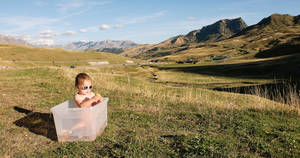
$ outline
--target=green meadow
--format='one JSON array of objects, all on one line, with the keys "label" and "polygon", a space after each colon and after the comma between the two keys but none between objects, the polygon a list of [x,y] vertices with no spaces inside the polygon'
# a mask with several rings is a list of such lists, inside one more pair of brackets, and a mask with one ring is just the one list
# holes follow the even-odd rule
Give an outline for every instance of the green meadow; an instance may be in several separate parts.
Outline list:
[{"label": "green meadow", "polygon": [[[0,157],[300,157],[300,138],[299,99],[298,88],[293,84],[295,80],[284,74],[275,79],[272,72],[263,75],[252,72],[250,77],[242,73],[234,73],[223,71],[222,66],[233,70],[237,65],[221,62],[205,62],[197,64],[145,66],[141,67],[137,65],[128,66],[93,68],[77,68],[73,69],[53,66],[44,66],[20,69],[9,69],[1,70],[0,85],[0,134]],[[108,125],[102,134],[94,141],[88,142],[83,141],[61,143],[57,141],[54,123],[50,108],[72,98],[76,93],[74,86],[74,77],[81,72],[85,72],[92,77],[94,86],[93,91],[109,98],[108,105]],[[242,65],[248,63],[242,63],[239,68],[248,71],[249,66]]]},{"label": "green meadow", "polygon": [[110,53],[100,52],[83,52],[66,50],[58,48],[48,49],[35,47],[21,46],[9,44],[0,44],[0,58],[3,58],[0,61],[0,65],[6,66],[10,66],[22,68],[29,68],[49,66],[62,67],[78,66],[82,66],[89,65],[88,62],[99,62],[106,61],[112,64],[126,64],[126,61],[129,60],[136,61],[129,58],[126,58],[122,56]]}]

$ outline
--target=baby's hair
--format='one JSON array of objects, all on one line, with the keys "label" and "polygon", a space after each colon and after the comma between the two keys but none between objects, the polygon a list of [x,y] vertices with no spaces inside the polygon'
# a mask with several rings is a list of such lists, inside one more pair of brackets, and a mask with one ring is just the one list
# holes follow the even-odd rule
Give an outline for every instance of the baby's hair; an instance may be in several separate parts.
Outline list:
[{"label": "baby's hair", "polygon": [[83,84],[85,80],[92,81],[92,80],[89,75],[88,75],[85,73],[80,73],[76,76],[75,83],[75,87],[77,87],[81,85],[83,85]]}]

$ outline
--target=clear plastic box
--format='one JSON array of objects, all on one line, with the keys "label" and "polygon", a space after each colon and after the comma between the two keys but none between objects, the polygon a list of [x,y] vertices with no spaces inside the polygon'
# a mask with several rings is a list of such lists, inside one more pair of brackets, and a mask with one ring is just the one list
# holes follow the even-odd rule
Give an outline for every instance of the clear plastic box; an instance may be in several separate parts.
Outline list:
[{"label": "clear plastic box", "polygon": [[[64,142],[87,141],[94,141],[97,137],[97,136],[101,134],[107,125],[107,103],[109,99],[104,97],[102,102],[92,107],[82,108],[76,108],[74,99],[69,100],[62,103],[50,109],[53,114],[57,136],[59,142]],[[75,127],[79,127],[71,131],[70,129]]]}]

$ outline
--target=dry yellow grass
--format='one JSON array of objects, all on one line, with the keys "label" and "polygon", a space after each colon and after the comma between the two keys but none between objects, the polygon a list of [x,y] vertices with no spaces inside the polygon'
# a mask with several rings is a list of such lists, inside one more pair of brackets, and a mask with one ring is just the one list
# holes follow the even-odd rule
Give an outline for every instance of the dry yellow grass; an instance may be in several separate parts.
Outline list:
[{"label": "dry yellow grass", "polygon": [[88,62],[99,61],[107,61],[111,64],[126,64],[126,61],[131,59],[118,55],[110,53],[100,52],[84,52],[64,50],[59,48],[55,49],[38,48],[25,46],[21,46],[8,44],[0,44],[1,49],[0,50],[0,58],[3,58],[0,61],[0,65],[3,66],[26,67],[54,66],[58,65],[59,66],[65,66],[76,65],[74,66],[83,65],[89,65]]},{"label": "dry yellow grass", "polygon": [[[124,93],[137,99],[136,94],[140,95],[146,98],[155,98],[154,104],[159,108],[163,107],[168,104],[175,104],[178,102],[183,102],[187,105],[198,104],[208,105],[212,107],[216,106],[220,108],[240,109],[251,108],[262,110],[269,110],[269,109],[289,111],[297,107],[298,102],[293,103],[293,105],[288,105],[268,100],[270,99],[261,98],[260,89],[252,93],[257,95],[257,96],[253,95],[237,94],[225,92],[218,92],[200,88],[178,87],[172,87],[172,86],[159,83],[153,83],[149,82],[152,72],[159,76],[164,76],[158,79],[163,83],[166,81],[171,82],[175,82],[191,84],[201,84],[218,83],[227,82],[228,79],[215,78],[208,76],[195,75],[189,74],[190,80],[186,82],[186,78],[177,72],[156,71],[152,68],[142,69],[138,67],[136,71],[140,72],[149,71],[145,75],[137,76],[134,69],[130,72],[115,71],[118,73],[113,75],[109,70],[108,73],[91,73],[92,78],[94,78],[95,85],[107,90],[114,91],[118,91]],[[63,75],[68,77],[68,79],[72,79],[79,70],[66,71],[65,69],[61,69]],[[140,110],[143,110],[138,103],[133,106]],[[95,69],[90,69],[86,72],[93,72]],[[239,79],[231,81],[233,82],[242,81]],[[120,79],[124,81],[120,83]],[[137,79],[134,82],[133,79]],[[121,99],[124,96],[120,96]],[[153,106],[151,109],[155,109]],[[127,75],[132,74],[134,75]]]},{"label": "dry yellow grass", "polygon": [[[7,142],[0,145],[3,150],[1,156],[29,155],[32,153],[51,151],[63,145],[51,140],[51,134],[48,129],[54,126],[45,126],[50,122],[43,122],[39,116],[44,116],[50,113],[50,108],[72,97],[76,92],[73,81],[76,75],[80,72],[86,72],[92,77],[94,87],[93,91],[100,94],[105,97],[107,96],[113,98],[110,103],[109,109],[119,111],[132,111],[138,113],[146,113],[158,115],[158,119],[164,120],[176,120],[176,117],[159,117],[166,113],[173,111],[177,108],[176,113],[190,111],[205,111],[209,109],[239,110],[254,109],[257,111],[268,111],[289,113],[298,107],[275,102],[258,96],[214,91],[200,88],[176,87],[153,82],[149,82],[149,78],[153,72],[161,76],[163,75],[166,80],[173,82],[184,82],[185,78],[180,78],[176,80],[172,80],[176,75],[174,72],[164,71],[159,72],[152,68],[147,67],[143,69],[139,67],[131,67],[127,68],[95,68],[75,69],[53,68],[40,68],[17,70],[1,70],[0,86],[2,87],[0,91],[0,100],[1,104],[0,109],[1,113],[0,117],[1,133],[0,140]],[[27,126],[23,128],[14,124],[14,122],[26,119],[30,126],[41,123],[45,124],[37,129],[40,131],[33,131],[31,127]],[[150,135],[164,134],[172,131],[162,127],[158,127],[145,135]],[[35,111],[35,115],[27,115],[14,110],[15,106],[22,108]],[[198,83],[208,83],[204,80],[211,77],[205,76],[189,74],[191,78],[198,79]],[[191,131],[178,131],[178,134],[190,134]],[[136,137],[140,137],[146,133],[139,132]],[[216,116],[215,110],[212,110],[211,117]],[[222,82],[223,79],[211,78],[213,80]],[[43,130],[49,131],[44,134]],[[299,101],[293,104],[299,104]],[[183,75],[177,73],[178,76]]]}]

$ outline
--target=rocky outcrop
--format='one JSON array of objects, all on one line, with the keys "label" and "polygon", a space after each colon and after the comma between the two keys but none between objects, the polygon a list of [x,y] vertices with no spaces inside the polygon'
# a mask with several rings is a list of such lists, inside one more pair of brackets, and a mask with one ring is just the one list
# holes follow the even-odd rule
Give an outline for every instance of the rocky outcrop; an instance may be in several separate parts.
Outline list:
[{"label": "rocky outcrop", "polygon": [[234,35],[249,26],[244,22],[242,18],[237,18],[235,19],[228,19],[220,20],[211,25],[205,26],[201,29],[193,33],[195,37],[192,37],[191,40],[195,40],[197,42],[216,42],[230,37]]}]

